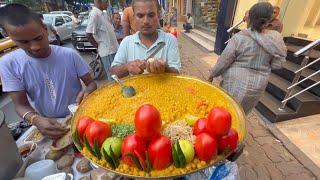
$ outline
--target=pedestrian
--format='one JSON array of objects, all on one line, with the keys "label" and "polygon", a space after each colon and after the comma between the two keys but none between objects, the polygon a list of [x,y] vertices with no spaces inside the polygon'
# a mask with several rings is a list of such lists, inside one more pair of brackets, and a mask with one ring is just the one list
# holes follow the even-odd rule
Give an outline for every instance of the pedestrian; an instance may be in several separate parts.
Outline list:
[{"label": "pedestrian", "polygon": [[[16,44],[20,48],[1,57],[0,62],[0,74],[2,82],[2,88],[4,92],[8,92],[14,104],[17,114],[25,120],[37,127],[43,135],[53,139],[61,138],[69,129],[57,122],[56,118],[63,118],[70,114],[68,110],[68,105],[81,102],[83,98],[92,92],[97,88],[96,84],[89,74],[89,67],[75,50],[68,48],[53,45],[49,45],[47,27],[42,21],[38,14],[19,4],[9,4],[0,9],[1,19],[0,24],[9,36]],[[82,88],[81,80],[86,88]]]},{"label": "pedestrian", "polygon": [[194,26],[194,21],[191,15],[191,13],[188,13],[187,16],[187,21],[184,25],[183,23],[183,27],[186,33],[189,33],[192,28],[193,30]]},{"label": "pedestrian", "polygon": [[159,24],[160,22],[160,24],[161,29],[164,25],[165,13],[166,13],[163,7],[161,6],[160,20]]},{"label": "pedestrian", "polygon": [[89,41],[92,45],[98,49],[98,52],[104,67],[107,77],[107,81],[112,81],[111,74],[111,64],[117,51],[118,47],[118,42],[112,25],[109,21],[106,13],[102,11],[107,10],[108,4],[108,0],[95,0],[94,3],[95,5],[89,15],[87,28],[86,29],[87,37]]},{"label": "pedestrian", "polygon": [[270,21],[267,25],[267,29],[271,30],[275,30],[279,32],[280,33],[282,33],[283,28],[283,24],[282,23],[278,18],[278,17],[280,13],[280,7],[276,6],[274,6],[273,9],[273,13],[272,17]]},{"label": "pedestrian", "polygon": [[123,33],[123,37],[125,37],[133,34],[137,32],[138,30],[138,26],[137,28],[136,21],[134,16],[134,12],[132,7],[132,3],[130,3],[128,7],[124,9],[123,14],[122,21]]},{"label": "pedestrian", "polygon": [[113,22],[114,29],[118,43],[120,44],[123,38],[123,29],[121,23],[121,17],[119,13],[114,13],[113,16],[113,20],[114,24]]},{"label": "pedestrian", "polygon": [[173,27],[177,27],[177,9],[174,7],[172,7],[171,12],[170,18],[170,22]]},{"label": "pedestrian", "polygon": [[276,31],[266,29],[266,26],[272,16],[273,8],[271,4],[266,2],[261,2],[252,6],[249,12],[249,28],[241,31],[233,36],[230,40],[226,48],[210,71],[209,81],[212,82],[213,78],[221,75],[222,79],[220,86],[239,101],[243,108],[245,113],[248,115],[258,102],[264,91],[267,85],[269,76],[271,72],[271,69],[279,69],[282,67],[282,63],[286,61],[286,48],[281,34]]},{"label": "pedestrian", "polygon": [[[136,33],[125,38],[121,43],[112,66],[112,74],[116,74],[119,78],[124,76],[141,74],[145,72],[154,73],[179,73],[181,66],[177,39],[173,37],[173,36],[158,29],[159,25],[159,12],[160,6],[158,0],[133,0],[132,6],[133,8],[137,25],[140,30]],[[145,59],[150,55],[162,44],[166,45],[157,53],[156,53],[153,59]]]},{"label": "pedestrian", "polygon": [[170,33],[171,31],[171,24],[169,22],[165,22],[163,27],[162,30],[167,33]]},{"label": "pedestrian", "polygon": [[80,24],[79,17],[79,13],[78,12],[74,12],[71,17],[72,20],[74,25],[79,25]]},{"label": "pedestrian", "polygon": [[59,36],[57,32],[53,26],[51,25],[53,24],[46,23],[44,22],[44,18],[42,14],[39,14],[39,16],[45,25],[47,26],[48,36],[49,43],[55,45],[61,45],[61,41]]}]

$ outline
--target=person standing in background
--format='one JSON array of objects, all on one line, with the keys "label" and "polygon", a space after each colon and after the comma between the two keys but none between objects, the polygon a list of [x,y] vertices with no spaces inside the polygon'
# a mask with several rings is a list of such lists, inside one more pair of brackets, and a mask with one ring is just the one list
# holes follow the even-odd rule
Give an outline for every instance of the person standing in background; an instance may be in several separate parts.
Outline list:
[{"label": "person standing in background", "polygon": [[276,6],[274,6],[273,9],[273,13],[272,17],[270,21],[267,25],[267,29],[272,30],[279,31],[277,32],[282,33],[283,28],[283,24],[282,23],[278,18],[278,17],[280,13],[280,7]]},{"label": "person standing in background", "polygon": [[122,21],[123,33],[123,37],[124,37],[128,36],[137,32],[138,30],[136,23],[136,20],[135,20],[133,8],[132,9],[131,2],[128,7],[124,9],[123,14]]},{"label": "person standing in background", "polygon": [[243,108],[246,115],[248,115],[257,104],[260,98],[264,92],[272,69],[278,69],[282,68],[282,63],[286,61],[287,50],[281,34],[276,31],[265,29],[272,16],[273,12],[272,4],[265,2],[254,4],[249,11],[249,28],[241,31],[233,36],[219,58],[216,64],[211,68],[208,80],[210,83],[216,77],[221,76],[222,80],[220,86],[228,92],[228,93],[236,98]]},{"label": "person standing in background", "polygon": [[123,29],[121,23],[121,17],[119,13],[114,13],[113,16],[113,21],[114,29],[118,43],[120,44],[121,40],[122,42],[123,36]]},{"label": "person standing in background", "polygon": [[174,7],[172,7],[171,12],[170,22],[173,27],[177,27],[177,9]]},{"label": "person standing in background", "polygon": [[111,74],[111,64],[117,51],[119,45],[112,25],[109,21],[106,13],[102,11],[107,10],[108,4],[107,0],[94,0],[95,5],[89,15],[88,23],[86,31],[88,40],[93,46],[97,48],[107,76],[107,81],[112,81]]}]

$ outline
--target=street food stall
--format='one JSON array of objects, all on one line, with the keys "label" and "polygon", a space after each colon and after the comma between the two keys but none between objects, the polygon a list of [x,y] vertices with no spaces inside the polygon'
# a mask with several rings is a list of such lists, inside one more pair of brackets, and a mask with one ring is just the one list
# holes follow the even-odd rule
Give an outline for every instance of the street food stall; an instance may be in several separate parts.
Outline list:
[{"label": "street food stall", "polygon": [[[43,137],[35,127],[30,128],[16,143],[18,147],[29,143],[31,151],[35,148],[37,152],[28,153],[33,158],[26,169],[25,175],[34,177],[30,167],[36,163],[45,163],[49,166],[51,161],[43,161],[43,159],[52,160],[56,163],[55,173],[65,172],[64,177],[68,174],[75,179],[87,176],[93,177],[92,171],[98,171],[111,179],[126,178],[172,179],[197,173],[201,173],[210,168],[224,163],[227,158],[239,150],[243,145],[246,132],[244,112],[238,103],[222,89],[218,87],[194,78],[172,74],[150,75],[141,75],[124,78],[121,86],[115,82],[109,83],[98,89],[83,100],[71,118],[58,119],[62,123],[69,124],[70,132],[62,138],[54,142]],[[130,87],[135,90],[131,98],[126,95],[126,87]]]}]

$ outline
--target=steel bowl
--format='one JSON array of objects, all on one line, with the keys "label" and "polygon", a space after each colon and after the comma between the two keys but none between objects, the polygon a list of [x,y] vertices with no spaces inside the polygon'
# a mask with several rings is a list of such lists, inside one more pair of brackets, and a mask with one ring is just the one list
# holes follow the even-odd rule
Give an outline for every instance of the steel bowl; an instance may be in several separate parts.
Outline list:
[{"label": "steel bowl", "polygon": [[[138,79],[142,81],[146,78],[161,78],[168,79],[166,78],[174,79],[177,81],[183,80],[187,80],[191,84],[196,82],[206,86],[208,88],[214,93],[218,93],[218,94],[223,96],[227,101],[229,106],[231,106],[233,110],[233,121],[236,121],[236,127],[232,126],[237,130],[239,137],[239,143],[237,147],[244,146],[244,140],[246,133],[246,128],[245,124],[246,120],[246,117],[242,108],[238,102],[224,90],[217,86],[192,77],[183,76],[174,74],[164,74],[158,75],[149,74],[145,75],[131,76],[122,79],[126,84],[130,84],[130,81]],[[135,178],[139,179],[141,178],[146,179],[144,178],[151,179],[161,179],[176,178],[203,171],[204,170],[213,166],[217,166],[225,161],[231,153],[228,153],[224,155],[218,155],[216,159],[206,166],[187,173],[177,175],[167,176],[148,177],[136,176],[129,174],[127,174],[120,172],[104,167],[97,162],[93,162],[98,166],[104,169],[117,175],[126,177],[131,178]],[[89,102],[91,98],[97,96],[107,89],[114,86],[119,86],[114,82],[106,84],[98,89],[87,97],[80,105],[78,109],[75,113],[72,120],[71,131],[74,133],[77,120],[81,115],[82,111],[86,108],[85,105]],[[90,161],[94,161],[86,156]],[[121,93],[119,91],[119,96]]]}]

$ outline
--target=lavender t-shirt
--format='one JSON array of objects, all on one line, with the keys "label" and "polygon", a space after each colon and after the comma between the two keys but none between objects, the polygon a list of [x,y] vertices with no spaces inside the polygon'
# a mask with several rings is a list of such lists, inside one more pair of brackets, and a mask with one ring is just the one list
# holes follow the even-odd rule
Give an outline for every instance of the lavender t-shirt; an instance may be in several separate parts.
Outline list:
[{"label": "lavender t-shirt", "polygon": [[24,91],[25,90],[34,107],[41,115],[48,117],[53,117],[58,118],[67,116],[69,113],[67,106],[76,102],[77,94],[83,89],[79,78],[89,72],[89,67],[84,61],[78,53],[71,49],[57,46],[51,46],[51,53],[48,58],[39,59],[33,58],[29,56],[21,49],[15,51],[0,58],[0,75],[3,85],[3,92]]}]

